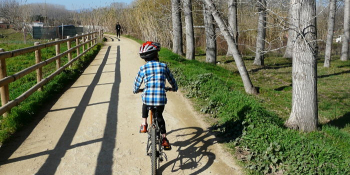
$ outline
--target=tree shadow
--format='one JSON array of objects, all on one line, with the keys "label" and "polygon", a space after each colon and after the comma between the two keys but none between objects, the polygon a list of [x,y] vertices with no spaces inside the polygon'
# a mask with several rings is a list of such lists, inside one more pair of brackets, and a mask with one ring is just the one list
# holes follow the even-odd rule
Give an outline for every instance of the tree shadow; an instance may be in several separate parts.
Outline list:
[{"label": "tree shadow", "polygon": [[261,70],[276,70],[286,68],[292,67],[292,63],[281,63],[283,64],[278,64],[268,65],[262,66],[255,69],[252,69],[248,72],[257,72]]},{"label": "tree shadow", "polygon": [[229,64],[227,63],[236,62],[233,60],[227,60],[223,62],[225,63],[223,64]]},{"label": "tree shadow", "polygon": [[350,70],[346,71],[345,71],[332,74],[318,76],[317,78],[324,78],[328,77],[335,76],[343,74],[347,74],[350,73]]},{"label": "tree shadow", "polygon": [[326,124],[333,126],[340,128],[340,129],[345,128],[346,125],[349,124],[350,124],[350,112],[349,112],[345,114],[341,117],[337,119],[331,121]]},{"label": "tree shadow", "polygon": [[337,66],[337,68],[341,68],[350,67],[350,65],[344,65],[340,66]]},{"label": "tree shadow", "polygon": [[284,86],[274,89],[276,91],[282,91],[287,88],[292,87],[292,84],[291,84],[287,86]]},{"label": "tree shadow", "polygon": [[196,127],[189,127],[187,128],[182,128],[170,131],[168,134],[175,135],[178,137],[191,137],[185,140],[175,142],[171,145],[178,148],[177,150],[178,154],[176,158],[172,160],[167,162],[159,167],[158,173],[162,174],[167,167],[171,167],[171,172],[174,173],[179,171],[188,169],[193,170],[201,166],[201,167],[190,174],[199,174],[203,172],[209,168],[213,164],[215,159],[216,159],[216,155],[208,150],[208,147],[214,144],[217,138],[208,138],[214,135],[208,130],[204,131],[202,128]]}]

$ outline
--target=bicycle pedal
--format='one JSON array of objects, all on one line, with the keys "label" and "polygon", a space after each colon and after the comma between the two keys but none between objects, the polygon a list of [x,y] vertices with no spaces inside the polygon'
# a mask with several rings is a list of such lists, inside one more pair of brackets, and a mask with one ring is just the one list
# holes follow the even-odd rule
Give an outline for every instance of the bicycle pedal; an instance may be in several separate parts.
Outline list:
[{"label": "bicycle pedal", "polygon": [[164,146],[164,150],[171,150],[172,149],[171,146]]}]

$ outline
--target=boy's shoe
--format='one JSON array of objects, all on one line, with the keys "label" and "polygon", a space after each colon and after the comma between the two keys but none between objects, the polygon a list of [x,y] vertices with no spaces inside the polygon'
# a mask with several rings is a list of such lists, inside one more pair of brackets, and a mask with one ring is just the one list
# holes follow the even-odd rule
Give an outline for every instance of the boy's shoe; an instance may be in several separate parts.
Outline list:
[{"label": "boy's shoe", "polygon": [[146,133],[147,131],[148,124],[143,125],[145,124],[141,124],[140,131],[140,133]]},{"label": "boy's shoe", "polygon": [[162,143],[163,148],[164,146],[164,150],[171,150],[171,146],[168,139],[167,138],[163,138]]}]

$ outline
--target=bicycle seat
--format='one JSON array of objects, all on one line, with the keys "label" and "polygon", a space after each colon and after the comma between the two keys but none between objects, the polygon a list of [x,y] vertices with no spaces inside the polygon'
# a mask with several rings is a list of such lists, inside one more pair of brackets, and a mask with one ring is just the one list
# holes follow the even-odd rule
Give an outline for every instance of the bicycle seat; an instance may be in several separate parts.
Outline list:
[{"label": "bicycle seat", "polygon": [[149,106],[148,105],[147,110],[157,109],[157,107],[155,106]]}]

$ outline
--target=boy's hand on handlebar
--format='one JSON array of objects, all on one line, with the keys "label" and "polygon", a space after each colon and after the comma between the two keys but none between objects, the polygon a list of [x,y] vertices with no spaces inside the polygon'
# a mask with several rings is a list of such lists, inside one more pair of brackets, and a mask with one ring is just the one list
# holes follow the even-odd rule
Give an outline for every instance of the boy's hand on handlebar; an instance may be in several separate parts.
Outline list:
[{"label": "boy's hand on handlebar", "polygon": [[[172,87],[165,87],[165,89],[164,87],[165,91],[169,91],[176,92]],[[139,93],[144,91],[144,89],[140,89],[142,88],[138,89],[139,90],[135,93]]]},{"label": "boy's hand on handlebar", "polygon": [[165,91],[169,91],[176,92],[173,88],[169,87],[165,87]]}]

